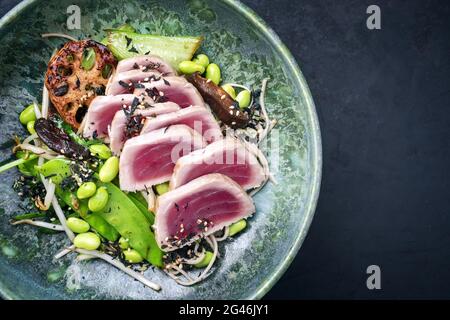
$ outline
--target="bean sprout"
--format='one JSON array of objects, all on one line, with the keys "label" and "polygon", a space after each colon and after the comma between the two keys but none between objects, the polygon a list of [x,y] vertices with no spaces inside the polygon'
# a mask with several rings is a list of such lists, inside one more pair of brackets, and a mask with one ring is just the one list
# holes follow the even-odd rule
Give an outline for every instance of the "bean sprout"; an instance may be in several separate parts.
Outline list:
[{"label": "bean sprout", "polygon": [[61,33],[45,33],[41,35],[43,37],[41,38],[45,38],[56,37],[65,38],[72,41],[78,41],[77,39],[69,35]]},{"label": "bean sprout", "polygon": [[64,228],[60,225],[50,223],[42,221],[38,221],[29,219],[23,219],[25,220],[14,221],[16,222],[11,222],[12,225],[15,225],[26,224],[35,226],[52,230],[57,231],[64,231]]},{"label": "bean sprout", "polygon": [[75,251],[81,254],[92,256],[103,260],[109,263],[127,274],[145,285],[154,290],[157,291],[161,290],[161,286],[156,283],[152,282],[139,273],[127,267],[122,263],[109,255],[99,251],[95,250],[88,250],[76,248]]}]

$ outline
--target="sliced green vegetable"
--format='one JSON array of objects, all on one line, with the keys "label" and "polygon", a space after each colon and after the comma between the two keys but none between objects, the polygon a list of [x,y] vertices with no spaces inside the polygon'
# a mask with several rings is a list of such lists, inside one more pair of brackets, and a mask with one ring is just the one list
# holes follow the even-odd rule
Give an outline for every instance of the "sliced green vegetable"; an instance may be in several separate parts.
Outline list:
[{"label": "sliced green vegetable", "polygon": [[229,236],[233,236],[245,229],[247,224],[245,219],[243,219],[229,226]]},{"label": "sliced green vegetable", "polygon": [[111,64],[107,64],[103,67],[102,72],[102,76],[104,79],[108,79],[111,75],[113,67]]},{"label": "sliced green vegetable", "polygon": [[100,183],[100,186],[105,187],[110,195],[109,201],[103,211],[96,213],[100,215],[119,232],[121,236],[129,240],[130,247],[137,251],[148,261],[152,264],[159,267],[163,266],[162,260],[163,252],[159,249],[149,223],[147,219],[131,199],[116,186],[112,183]]},{"label": "sliced green vegetable", "polygon": [[197,268],[203,268],[207,266],[210,262],[213,256],[213,253],[209,251],[206,251],[205,254],[204,258],[201,261],[194,265]]},{"label": "sliced green vegetable", "polygon": [[11,219],[18,221],[20,220],[33,219],[38,218],[42,218],[46,217],[46,214],[44,213],[27,213],[29,214],[24,214],[15,216]]},{"label": "sliced green vegetable", "polygon": [[94,49],[92,48],[85,48],[82,55],[81,66],[83,69],[88,71],[92,69],[94,67],[96,58],[96,54]]},{"label": "sliced green vegetable", "polygon": [[123,24],[116,29],[128,32],[136,32],[136,29],[130,25],[128,24]]},{"label": "sliced green vegetable", "polygon": [[169,191],[169,182],[164,182],[166,183],[162,183],[155,186],[156,191],[158,195],[162,195],[167,192]]},{"label": "sliced green vegetable", "polygon": [[28,158],[23,158],[16,160],[12,161],[1,166],[0,167],[0,173],[12,168],[31,161],[37,158],[38,156],[34,154],[30,154]]},{"label": "sliced green vegetable", "polygon": [[201,44],[204,37],[171,37],[155,35],[141,34],[119,30],[109,30],[108,35],[108,47],[116,57],[116,58],[120,60],[138,55],[151,53],[159,56],[175,68],[178,68],[179,63],[186,60],[191,60],[194,54]]},{"label": "sliced green vegetable", "polygon": [[68,134],[71,139],[75,142],[81,145],[89,148],[92,145],[96,144],[100,144],[104,143],[101,140],[97,139],[87,140],[83,139],[80,135],[73,131],[72,127],[67,123],[63,121],[60,117],[55,117],[54,123],[55,122],[57,127],[61,129],[67,134]]},{"label": "sliced green vegetable", "polygon": [[52,182],[56,184],[60,184],[64,178],[68,177],[72,174],[70,168],[70,160],[59,158],[50,160],[42,165],[43,166],[36,167],[36,170],[46,178],[51,178]]},{"label": "sliced green vegetable", "polygon": [[[37,156],[29,161],[28,161],[17,166],[19,171],[24,175],[29,176],[37,176],[37,171],[35,167],[38,163],[38,159]],[[26,151],[20,151],[16,152],[16,157],[20,159],[27,159],[32,155],[30,152]]]}]

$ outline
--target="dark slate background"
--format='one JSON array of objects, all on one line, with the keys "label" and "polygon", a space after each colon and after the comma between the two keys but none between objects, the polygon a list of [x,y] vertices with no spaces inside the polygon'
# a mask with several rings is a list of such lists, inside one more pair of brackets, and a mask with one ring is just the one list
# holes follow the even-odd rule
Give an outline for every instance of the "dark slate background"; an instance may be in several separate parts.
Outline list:
[{"label": "dark slate background", "polygon": [[[450,1],[316,0],[242,0],[252,8],[275,30],[297,59],[312,91],[316,104],[322,132],[324,159],[322,189],[315,217],[308,235],[297,257],[285,275],[267,295],[267,299],[311,299],[450,298],[450,5]],[[371,3],[382,7],[382,30],[369,31],[366,27],[366,9]],[[366,267],[373,264],[381,267],[381,290],[369,291],[366,286]],[[0,0],[0,16],[16,4],[18,0]]]}]

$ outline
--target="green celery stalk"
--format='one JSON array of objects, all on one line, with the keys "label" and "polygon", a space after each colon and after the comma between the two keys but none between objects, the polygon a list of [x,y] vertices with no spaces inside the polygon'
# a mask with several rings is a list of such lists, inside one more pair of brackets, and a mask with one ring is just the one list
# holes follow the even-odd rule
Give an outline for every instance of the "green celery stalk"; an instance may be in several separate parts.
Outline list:
[{"label": "green celery stalk", "polygon": [[170,64],[175,68],[178,68],[179,63],[186,60],[191,60],[194,54],[200,46],[203,40],[203,37],[191,37],[187,36],[173,37],[135,33],[119,30],[108,30],[108,47],[115,56],[120,60],[138,55],[148,54],[146,53],[157,55],[159,56]]}]

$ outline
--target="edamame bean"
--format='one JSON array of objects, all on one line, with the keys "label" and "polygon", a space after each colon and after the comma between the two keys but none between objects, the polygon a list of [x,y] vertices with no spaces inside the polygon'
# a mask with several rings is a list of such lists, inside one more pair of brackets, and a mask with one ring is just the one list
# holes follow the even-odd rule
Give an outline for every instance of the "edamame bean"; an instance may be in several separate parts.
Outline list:
[{"label": "edamame bean", "polygon": [[76,233],[84,233],[90,230],[90,225],[85,221],[81,219],[74,217],[69,217],[67,220],[67,225],[69,229]]},{"label": "edamame bean", "polygon": [[245,229],[247,224],[246,222],[247,221],[243,219],[229,226],[229,236],[233,236],[238,233]]},{"label": "edamame bean", "polygon": [[105,187],[102,187],[98,188],[95,194],[89,199],[88,203],[88,207],[92,212],[96,212],[100,211],[105,207],[108,202],[109,198],[109,195]]},{"label": "edamame bean", "polygon": [[111,150],[104,144],[94,144],[89,147],[90,152],[101,159],[106,160],[112,156]]},{"label": "edamame bean", "polygon": [[208,68],[206,67],[210,64],[208,56],[204,54],[200,54],[196,56],[196,58],[192,61],[204,67],[204,68]]},{"label": "edamame bean", "polygon": [[94,182],[86,182],[82,184],[81,185],[77,191],[77,198],[80,199],[85,199],[89,198],[95,194],[97,188]]},{"label": "edamame bean", "polygon": [[198,72],[202,75],[205,71],[205,67],[192,61],[182,61],[178,66],[180,71],[184,74],[192,74],[196,72]]},{"label": "edamame bean", "polygon": [[229,84],[224,84],[222,87],[223,90],[226,91],[234,100],[236,97],[236,93],[234,87]]},{"label": "edamame bean", "polygon": [[166,183],[162,183],[155,186],[156,192],[159,194],[157,195],[161,195],[169,191],[169,182],[164,182]]},{"label": "edamame bean", "polygon": [[101,243],[100,239],[98,235],[92,232],[88,232],[84,233],[81,233],[76,236],[75,237],[73,241],[75,247],[82,249],[91,250],[95,250],[99,247]]},{"label": "edamame bean", "polygon": [[119,246],[120,248],[124,250],[128,249],[129,247],[129,239],[123,238],[125,237],[120,237],[119,242],[118,240]]},{"label": "edamame bean", "polygon": [[139,263],[143,261],[143,258],[136,250],[129,248],[128,249],[123,251],[123,254],[126,261],[130,263]]},{"label": "edamame bean", "polygon": [[35,134],[36,132],[34,128],[35,120],[31,120],[33,121],[30,121],[26,124],[28,132],[31,134]]},{"label": "edamame bean", "polygon": [[20,113],[19,118],[20,122],[24,125],[26,125],[28,122],[36,120],[36,116],[34,110],[34,105],[32,104],[27,107]]},{"label": "edamame bean", "polygon": [[119,158],[115,156],[113,156],[106,160],[99,172],[99,177],[100,181],[105,182],[111,182],[117,175],[119,171]]},{"label": "edamame bean", "polygon": [[220,83],[221,77],[221,73],[220,69],[218,65],[214,63],[210,63],[206,69],[206,78],[211,80],[211,81],[217,85]]},{"label": "edamame bean", "polygon": [[239,92],[239,94],[237,95],[235,100],[239,103],[239,107],[241,108],[245,108],[249,106],[251,101],[251,95],[250,91],[246,90],[242,90],[244,91]]},{"label": "edamame bean", "polygon": [[209,251],[206,251],[205,254],[204,258],[201,261],[194,265],[197,268],[203,268],[207,266],[210,262],[213,256],[213,253]]}]

